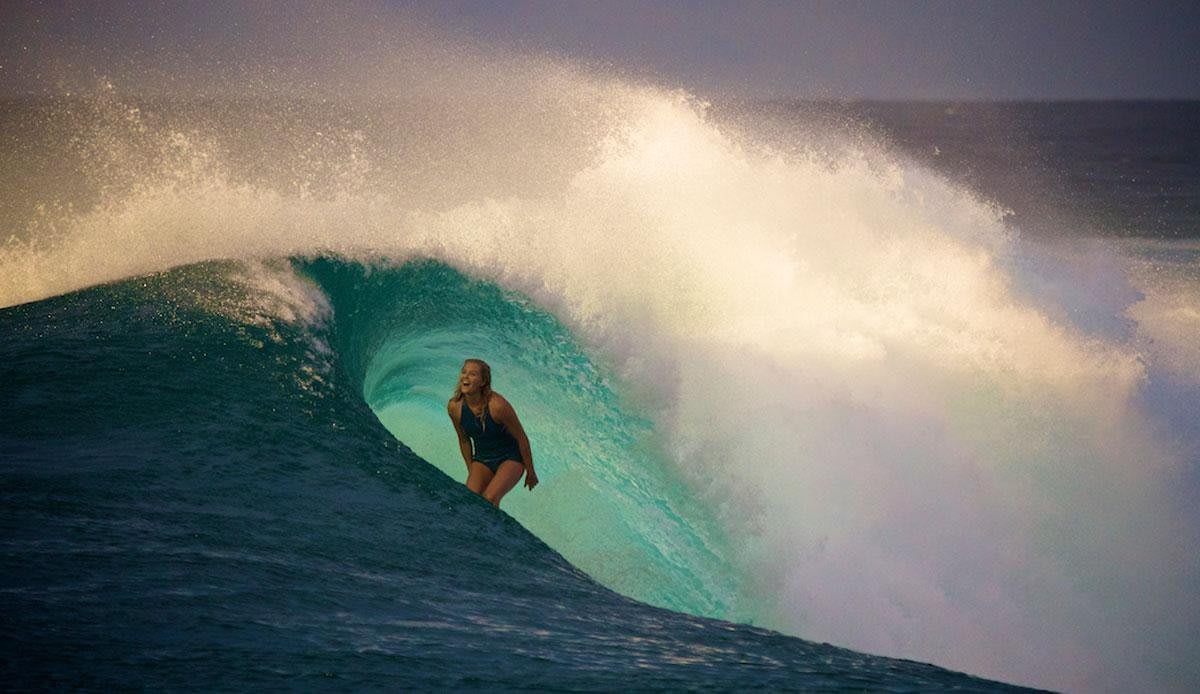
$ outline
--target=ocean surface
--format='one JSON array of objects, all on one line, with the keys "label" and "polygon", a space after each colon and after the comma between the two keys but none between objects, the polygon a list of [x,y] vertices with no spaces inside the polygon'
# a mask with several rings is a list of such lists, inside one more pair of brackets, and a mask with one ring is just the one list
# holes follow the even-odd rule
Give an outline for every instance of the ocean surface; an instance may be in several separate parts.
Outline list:
[{"label": "ocean surface", "polygon": [[[708,103],[684,93],[551,71],[482,101],[141,97],[108,83],[88,93],[0,102],[0,674],[9,688],[739,690],[996,691],[1021,686],[1080,691],[1188,691],[1200,686],[1200,512],[1200,103]],[[542,484],[510,493],[499,512],[469,492],[445,405],[464,357],[484,357],[529,432]]]}]

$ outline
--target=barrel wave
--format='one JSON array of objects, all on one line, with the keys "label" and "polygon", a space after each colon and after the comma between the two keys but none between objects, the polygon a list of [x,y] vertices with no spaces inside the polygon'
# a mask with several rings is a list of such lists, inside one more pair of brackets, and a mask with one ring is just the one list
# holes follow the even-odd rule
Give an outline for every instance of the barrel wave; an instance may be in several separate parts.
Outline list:
[{"label": "barrel wave", "polygon": [[695,614],[753,619],[753,611],[735,612],[739,592],[725,535],[670,467],[647,417],[619,398],[606,374],[584,354],[567,329],[527,299],[462,275],[441,264],[423,260],[365,276],[360,266],[324,261],[305,268],[332,290],[332,302],[345,335],[338,340],[370,405],[384,424],[416,453],[455,479],[465,479],[465,469],[455,446],[448,446],[446,403],[464,354],[486,353],[498,376],[494,386],[520,405],[537,442],[536,455],[553,484],[533,495],[519,493],[507,499],[504,507],[534,533],[609,588],[658,605]]},{"label": "barrel wave", "polygon": [[[838,689],[851,684],[895,690],[994,689],[1002,686],[917,663],[867,656],[758,629],[650,607],[604,588],[516,523],[434,468],[387,432],[363,399],[415,408],[426,396],[412,393],[428,365],[456,359],[459,346],[512,343],[505,364],[572,365],[560,378],[596,375],[550,318],[442,265],[427,262],[381,272],[330,259],[199,265],[10,308],[0,314],[4,333],[0,444],[4,490],[5,677],[10,686],[190,688],[202,682],[227,687],[436,688],[469,686],[604,689],[623,687],[769,686]],[[693,510],[669,494],[664,472],[618,475],[602,441],[589,447],[596,470],[569,470],[551,452],[543,456],[547,480],[562,488],[589,487],[592,520],[574,518],[570,530],[599,538],[566,538],[563,546],[631,593],[694,612],[723,610],[720,581],[697,570],[718,560]],[[464,317],[526,311],[534,334],[493,333],[463,324]],[[590,426],[610,426],[611,446],[645,428],[644,422],[624,421],[610,402],[610,413],[589,418]],[[469,297],[482,311],[456,312],[446,296]],[[605,528],[604,504],[624,514],[621,528]],[[584,394],[582,407],[602,406],[609,392]]]},{"label": "barrel wave", "polygon": [[[226,61],[183,53],[110,64],[64,44],[55,65],[73,67],[37,97],[0,103],[0,481],[6,679],[22,684],[189,686],[467,687],[978,688],[1001,686],[927,666],[814,645],[823,642],[1022,684],[1075,691],[1197,690],[1200,667],[1192,656],[1200,626],[1200,342],[1200,245],[1196,240],[1195,104],[1003,107],[875,104],[863,112],[906,124],[895,140],[836,106],[711,102],[681,88],[442,34],[399,12],[312,8],[285,26],[234,5],[228,11],[254,32]],[[500,513],[466,492],[445,404],[463,358],[484,357],[530,433],[543,484],[510,493]],[[1108,206],[1012,175],[1008,118],[1071,157],[1042,174],[1090,180]],[[1162,214],[1171,237],[1105,227],[1123,200]],[[1128,159],[1152,173],[1144,186],[1089,174]]]}]

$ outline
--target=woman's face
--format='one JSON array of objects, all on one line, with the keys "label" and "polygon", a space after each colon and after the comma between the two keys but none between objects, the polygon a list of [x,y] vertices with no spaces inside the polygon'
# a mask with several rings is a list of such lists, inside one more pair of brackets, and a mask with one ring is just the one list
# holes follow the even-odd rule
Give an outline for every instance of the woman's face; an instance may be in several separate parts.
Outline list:
[{"label": "woman's face", "polygon": [[460,386],[461,392],[465,395],[479,393],[483,385],[482,370],[478,364],[472,363],[466,363],[463,367],[460,373]]}]

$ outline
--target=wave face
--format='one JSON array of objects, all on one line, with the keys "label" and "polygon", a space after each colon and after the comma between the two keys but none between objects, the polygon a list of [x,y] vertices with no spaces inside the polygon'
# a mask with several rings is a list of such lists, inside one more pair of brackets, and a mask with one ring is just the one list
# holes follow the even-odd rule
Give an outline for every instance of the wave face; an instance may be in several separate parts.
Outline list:
[{"label": "wave face", "polygon": [[[138,68],[55,98],[3,105],[7,241],[0,249],[0,297],[5,323],[4,435],[9,553],[23,610],[21,637],[40,632],[39,605],[91,606],[57,646],[86,643],[153,660],[135,637],[100,633],[127,609],[167,640],[182,617],[209,647],[246,645],[246,674],[277,666],[246,632],[220,640],[230,619],[295,646],[351,644],[364,663],[380,648],[428,674],[413,651],[387,651],[415,639],[434,651],[515,624],[493,616],[556,610],[582,618],[626,603],[578,577],[572,565],[627,595],[659,606],[1040,686],[1074,690],[1196,689],[1200,571],[1197,499],[1200,274],[1195,241],[1104,241],[1067,228],[1051,243],[1023,237],[996,205],[841,122],[783,131],[749,111],[724,120],[693,96],[552,61],[466,44],[396,19],[303,16],[287,30],[261,21],[243,64],[196,65],[195,79]],[[442,408],[461,358],[486,357],[535,438],[546,483],[534,493],[514,492],[504,508],[570,562],[472,501],[435,469],[459,475]],[[481,576],[525,577],[532,570],[541,601],[477,591]],[[177,554],[192,562],[120,594],[115,576]],[[449,581],[487,607],[442,620],[435,588]],[[584,672],[572,639],[538,657]],[[749,635],[735,647],[796,664]],[[670,621],[670,639],[705,621],[650,612]],[[362,38],[353,57],[328,42],[346,34]],[[406,597],[414,612],[389,612],[376,607]],[[66,556],[89,562],[83,576],[64,571]],[[245,600],[229,620],[220,611],[231,595]],[[86,601],[97,589],[124,601]],[[207,261],[240,263],[217,273]]]},{"label": "wave face", "polygon": [[[339,324],[323,291],[284,262],[251,265],[205,264],[16,307],[0,313],[0,370],[6,385],[0,393],[0,474],[3,480],[4,676],[10,687],[193,687],[202,682],[241,689],[268,686],[363,688],[549,687],[571,689],[750,687],[836,689],[849,684],[900,691],[1008,689],[1001,685],[921,664],[869,656],[749,627],[649,607],[601,587],[515,522],[421,460],[386,431],[363,401],[354,366],[334,348],[367,337]],[[442,265],[391,272],[389,287],[428,288],[434,295],[471,284]],[[682,585],[659,590],[674,601],[694,592],[697,605],[707,605],[703,586]],[[318,274],[343,278],[365,270],[325,261]],[[550,456],[547,479],[558,476]]]},{"label": "wave face", "polygon": [[338,323],[345,332],[338,351],[350,355],[368,403],[387,427],[419,455],[455,479],[465,480],[464,465],[456,446],[447,446],[446,402],[464,354],[485,353],[497,373],[496,388],[521,405],[548,486],[535,495],[513,494],[504,506],[530,530],[605,585],[620,592],[673,610],[751,621],[757,612],[734,607],[741,596],[728,542],[711,513],[692,496],[656,440],[650,419],[633,405],[620,402],[609,377],[585,355],[566,328],[521,296],[504,292],[494,285],[468,278],[442,264],[425,262],[364,275],[361,266],[322,262],[306,269],[332,290],[336,315],[351,317]]}]

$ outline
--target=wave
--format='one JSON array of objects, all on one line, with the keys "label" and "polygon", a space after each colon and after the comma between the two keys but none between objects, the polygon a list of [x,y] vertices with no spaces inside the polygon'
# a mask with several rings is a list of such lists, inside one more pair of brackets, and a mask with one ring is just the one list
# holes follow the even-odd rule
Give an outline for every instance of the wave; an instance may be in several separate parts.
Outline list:
[{"label": "wave", "polygon": [[[336,316],[352,297],[330,294],[286,262],[205,263],[0,311],[1,342],[0,456],[5,532],[0,544],[6,619],[1,670],[15,688],[59,686],[94,689],[130,684],[175,688],[206,682],[239,689],[274,685],[350,688],[552,687],[569,689],[798,687],[823,690],[853,683],[902,691],[1013,689],[919,663],[868,656],[751,627],[653,608],[604,589],[518,524],[430,466],[383,429],[362,398],[361,383],[338,351],[364,337]],[[670,495],[661,488],[641,492],[657,509],[634,509],[620,520],[662,519],[645,543],[619,547],[626,570],[657,571],[657,595],[711,608],[703,585],[677,568],[699,531],[666,517]],[[388,272],[387,287],[421,286],[435,295],[473,284],[444,266],[420,265]],[[302,265],[332,286],[350,278],[355,289],[381,285],[363,267],[319,259]],[[600,483],[588,498],[627,512],[629,490]],[[610,533],[609,541],[572,538],[567,549],[599,551],[632,539]],[[574,484],[549,455],[543,465],[562,489]],[[689,534],[676,541],[661,534],[672,523]],[[574,529],[585,531],[600,518],[579,520]],[[609,550],[603,564],[621,563]]]},{"label": "wave", "polygon": [[656,442],[650,420],[633,406],[621,403],[609,377],[580,350],[567,328],[520,296],[504,292],[493,284],[472,280],[440,263],[420,262],[365,273],[362,266],[323,259],[304,267],[330,293],[339,319],[339,352],[345,355],[371,407],[385,425],[420,456],[454,478],[466,479],[460,454],[447,443],[446,401],[464,354],[486,353],[497,375],[496,388],[518,403],[533,438],[547,488],[535,494],[513,494],[504,506],[528,528],[606,586],[653,604],[690,613],[751,620],[754,613],[733,608],[739,596],[726,538],[712,518],[689,493]]},{"label": "wave", "polygon": [[[419,456],[453,475],[455,464],[440,409],[458,360],[471,354],[488,358],[535,436],[535,452],[548,462],[545,488],[505,500],[514,517],[605,585],[662,606],[1012,680],[1065,689],[1184,687],[1200,678],[1187,664],[1199,595],[1197,519],[1190,510],[1200,432],[1178,412],[1195,411],[1200,378],[1191,348],[1193,279],[1159,286],[1154,273],[1129,272],[1144,256],[1095,241],[1056,247],[1020,237],[997,207],[922,167],[897,158],[855,133],[816,129],[784,148],[758,135],[752,115],[724,122],[693,96],[537,59],[482,60],[468,56],[434,69],[452,86],[406,95],[399,86],[367,99],[133,99],[109,84],[85,96],[37,106],[39,118],[77,133],[72,143],[38,145],[45,159],[78,157],[87,192],[54,190],[60,202],[35,210],[0,251],[0,304],[12,306],[92,285],[212,260],[295,261],[296,282],[316,281],[335,325],[329,345],[380,420]],[[1185,275],[1195,268],[1185,243],[1169,247]],[[326,316],[322,302],[285,303],[288,310]],[[324,372],[296,369],[317,393]],[[269,273],[257,280],[271,287],[294,285]]]}]

